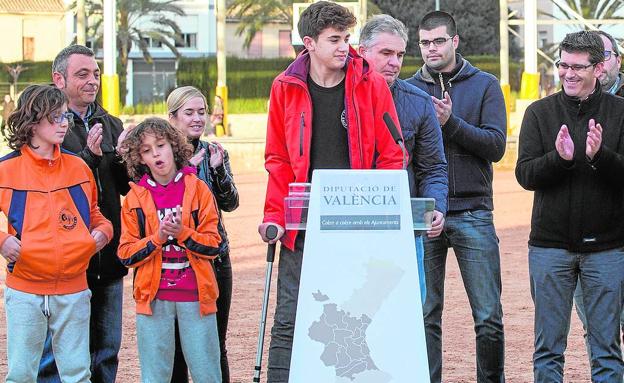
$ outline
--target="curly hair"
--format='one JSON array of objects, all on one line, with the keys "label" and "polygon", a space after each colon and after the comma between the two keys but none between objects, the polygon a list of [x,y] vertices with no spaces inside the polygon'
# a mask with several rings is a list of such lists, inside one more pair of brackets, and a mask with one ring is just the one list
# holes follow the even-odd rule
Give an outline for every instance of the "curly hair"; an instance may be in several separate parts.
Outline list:
[{"label": "curly hair", "polygon": [[187,164],[193,153],[193,148],[183,133],[169,124],[169,122],[163,119],[152,117],[145,120],[128,132],[119,149],[123,160],[125,162],[129,176],[135,180],[139,180],[144,174],[149,174],[150,170],[147,166],[141,163],[140,147],[146,134],[151,134],[158,138],[164,138],[171,144],[174,159],[177,169],[180,169]]},{"label": "curly hair", "polygon": [[33,127],[45,118],[52,124],[53,118],[53,113],[62,109],[67,103],[67,99],[64,93],[56,87],[49,85],[31,85],[24,90],[18,99],[16,108],[10,115],[7,120],[7,130],[3,132],[9,147],[14,150],[19,150],[25,145],[31,145],[31,141],[33,137]]}]

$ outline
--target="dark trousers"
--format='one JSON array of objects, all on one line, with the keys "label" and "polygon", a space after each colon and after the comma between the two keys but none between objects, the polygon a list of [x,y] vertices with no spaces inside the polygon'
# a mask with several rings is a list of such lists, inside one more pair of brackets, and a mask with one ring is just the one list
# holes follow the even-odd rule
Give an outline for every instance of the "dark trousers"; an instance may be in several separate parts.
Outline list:
[{"label": "dark trousers", "polygon": [[425,242],[425,264],[427,295],[423,310],[431,383],[439,383],[442,379],[442,315],[444,303],[444,289],[447,252],[449,247],[453,247],[471,308],[476,340],[476,355],[477,375],[475,381],[479,383],[504,383],[504,331],[502,319],[503,315],[501,301],[502,291],[499,248],[491,211],[483,210],[448,212],[443,233],[438,238],[427,238]]},{"label": "dark trousers", "polygon": [[[232,293],[232,269],[229,254],[225,254],[214,262],[215,273],[219,290],[219,296],[217,300],[217,311],[216,315],[220,349],[221,354],[220,359],[222,378],[223,383],[230,383],[229,365],[227,357],[226,340],[228,321],[231,303]],[[174,361],[174,366],[171,383],[188,383],[188,369],[180,345],[178,326],[176,321],[175,335],[176,343],[176,347]]]},{"label": "dark trousers", "polygon": [[295,249],[291,251],[282,245],[280,251],[278,267],[277,298],[273,325],[271,331],[271,338],[268,358],[267,383],[288,383],[297,308],[299,288],[305,238],[305,232],[299,232],[295,244]]}]

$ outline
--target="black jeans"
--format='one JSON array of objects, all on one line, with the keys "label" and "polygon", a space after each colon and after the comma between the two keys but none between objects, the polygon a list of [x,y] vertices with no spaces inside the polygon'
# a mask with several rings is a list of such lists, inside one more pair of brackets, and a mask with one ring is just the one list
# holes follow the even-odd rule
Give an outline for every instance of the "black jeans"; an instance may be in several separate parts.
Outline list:
[{"label": "black jeans", "polygon": [[[232,269],[229,254],[225,254],[214,261],[215,273],[219,290],[219,296],[217,300],[217,311],[216,315],[221,355],[220,360],[222,376],[222,383],[230,383],[229,365],[227,357],[226,340],[228,321],[231,303],[232,293]],[[174,365],[171,383],[188,383],[188,370],[180,344],[177,322],[175,331],[176,335],[176,347],[174,361]]]}]

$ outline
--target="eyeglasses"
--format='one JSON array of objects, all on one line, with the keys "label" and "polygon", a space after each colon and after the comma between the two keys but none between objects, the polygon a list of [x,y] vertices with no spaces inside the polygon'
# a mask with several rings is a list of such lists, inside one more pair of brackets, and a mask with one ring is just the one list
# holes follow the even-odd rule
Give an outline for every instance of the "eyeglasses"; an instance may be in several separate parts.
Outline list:
[{"label": "eyeglasses", "polygon": [[578,72],[584,70],[585,70],[596,65],[597,64],[590,64],[592,63],[585,65],[579,64],[569,65],[569,64],[558,61],[555,64],[556,67],[560,69],[565,70],[571,69],[574,72]]},{"label": "eyeglasses", "polygon": [[421,40],[419,41],[419,45],[423,48],[427,48],[429,47],[431,43],[433,43],[435,47],[442,47],[448,40],[452,40],[453,38],[454,37],[450,37],[448,38],[436,38],[432,40]]},{"label": "eyeglasses", "polygon": [[66,120],[71,123],[72,121],[73,123],[73,114],[70,112],[67,112],[52,116],[52,119],[54,123],[60,124],[65,120]]},{"label": "eyeglasses", "polygon": [[604,53],[604,59],[605,61],[609,61],[612,55],[616,57],[618,56],[618,53],[609,50],[605,50]]}]

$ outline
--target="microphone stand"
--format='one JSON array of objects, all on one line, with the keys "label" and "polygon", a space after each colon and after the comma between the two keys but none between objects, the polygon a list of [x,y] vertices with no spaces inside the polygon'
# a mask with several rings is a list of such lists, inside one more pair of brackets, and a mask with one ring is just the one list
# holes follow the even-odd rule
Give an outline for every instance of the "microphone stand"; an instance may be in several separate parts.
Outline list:
[{"label": "microphone stand", "polygon": [[405,170],[406,170],[407,166],[407,162],[408,156],[403,140],[398,140],[397,142],[400,147],[402,151],[402,169]]}]

